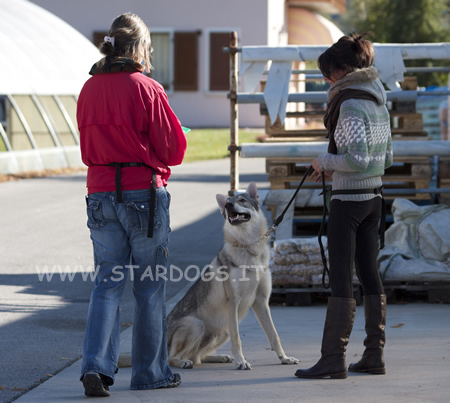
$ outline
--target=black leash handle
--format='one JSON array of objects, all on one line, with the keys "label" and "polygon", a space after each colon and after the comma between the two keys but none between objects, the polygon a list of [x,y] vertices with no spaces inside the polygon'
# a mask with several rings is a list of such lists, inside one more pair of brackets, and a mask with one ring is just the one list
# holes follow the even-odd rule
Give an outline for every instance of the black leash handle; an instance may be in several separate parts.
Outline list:
[{"label": "black leash handle", "polygon": [[313,165],[309,166],[303,177],[294,194],[289,202],[281,214],[276,219],[274,225],[274,227],[276,227],[281,223],[283,219],[285,214],[292,203],[295,199],[304,182],[309,175],[314,171],[314,170],[312,166]]},{"label": "black leash handle", "polygon": [[[329,280],[330,274],[329,269],[327,263],[327,259],[325,254],[325,250],[322,242],[322,238],[324,231],[327,212],[327,195],[325,181],[325,173],[326,172],[322,171],[322,184],[323,206],[323,212],[322,219],[318,235],[318,240],[320,248],[321,256],[323,265],[322,282],[323,287],[327,290],[330,286],[330,282]],[[328,276],[328,282],[326,282],[326,276]]]}]

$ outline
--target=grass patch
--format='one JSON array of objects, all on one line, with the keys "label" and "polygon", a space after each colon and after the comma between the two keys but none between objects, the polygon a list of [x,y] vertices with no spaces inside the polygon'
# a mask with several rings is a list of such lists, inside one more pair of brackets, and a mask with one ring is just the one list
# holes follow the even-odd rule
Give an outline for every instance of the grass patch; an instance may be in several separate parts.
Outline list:
[{"label": "grass patch", "polygon": [[[228,146],[230,142],[230,130],[226,128],[224,129],[192,129],[187,135],[187,151],[183,162],[191,162],[204,160],[219,159],[225,158],[229,156]],[[265,131],[262,129],[242,129],[239,133],[239,144],[246,143],[251,143],[258,142],[257,137],[262,135]],[[0,151],[6,151],[6,148],[0,136]]]},{"label": "grass patch", "polygon": [[[203,160],[220,159],[229,156],[228,146],[230,142],[230,129],[194,129],[186,134],[187,138],[187,151],[183,162],[191,162]],[[262,129],[248,129],[239,131],[239,144],[246,143],[252,143],[257,142],[257,137],[264,133]]]}]

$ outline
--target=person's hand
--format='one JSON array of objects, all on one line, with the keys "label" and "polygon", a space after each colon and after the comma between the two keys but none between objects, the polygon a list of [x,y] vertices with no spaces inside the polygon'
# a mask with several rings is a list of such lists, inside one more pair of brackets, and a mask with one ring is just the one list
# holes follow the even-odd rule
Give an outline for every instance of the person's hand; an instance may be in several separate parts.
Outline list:
[{"label": "person's hand", "polygon": [[[320,183],[322,182],[322,171],[319,166],[318,163],[318,158],[317,158],[313,160],[312,165],[314,172],[311,174],[311,178],[314,179],[315,182]],[[324,170],[325,177],[329,179],[330,178],[332,177],[333,171],[331,170],[326,170],[325,172]]]},{"label": "person's hand", "polygon": [[314,170],[312,174],[311,175],[311,179],[312,179],[316,182],[321,182],[322,180],[322,176],[321,174],[322,172],[318,164],[318,158],[315,158],[312,162],[312,167]]}]

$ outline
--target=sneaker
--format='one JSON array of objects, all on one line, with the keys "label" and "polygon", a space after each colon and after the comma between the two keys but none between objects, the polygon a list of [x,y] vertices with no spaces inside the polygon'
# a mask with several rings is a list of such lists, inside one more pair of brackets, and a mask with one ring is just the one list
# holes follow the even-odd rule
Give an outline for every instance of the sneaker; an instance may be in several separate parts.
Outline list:
[{"label": "sneaker", "polygon": [[181,376],[177,373],[173,373],[173,380],[167,384],[163,386],[159,387],[162,388],[173,388],[179,386],[181,383]]},{"label": "sneaker", "polygon": [[85,391],[85,395],[89,397],[106,397],[110,396],[109,388],[107,384],[104,382],[99,373],[94,372],[90,371],[85,373],[82,380]]}]

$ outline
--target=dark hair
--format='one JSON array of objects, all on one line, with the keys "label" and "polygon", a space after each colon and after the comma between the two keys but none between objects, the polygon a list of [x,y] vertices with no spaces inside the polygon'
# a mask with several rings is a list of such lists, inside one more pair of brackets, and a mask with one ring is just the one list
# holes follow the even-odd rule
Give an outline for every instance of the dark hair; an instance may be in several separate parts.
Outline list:
[{"label": "dark hair", "polygon": [[362,38],[370,33],[364,33],[360,35],[356,34],[342,37],[322,54],[318,57],[318,66],[324,77],[330,79],[331,74],[337,70],[342,70],[347,74],[357,69],[365,68],[371,66],[374,61],[374,51],[372,43],[368,40]]},{"label": "dark hair", "polygon": [[99,48],[101,53],[107,56],[114,56],[125,57],[133,59],[142,56],[148,72],[152,68],[150,60],[152,49],[149,29],[139,16],[131,13],[125,13],[115,18],[110,28],[108,36],[114,39],[114,43],[108,42],[102,42]]}]

